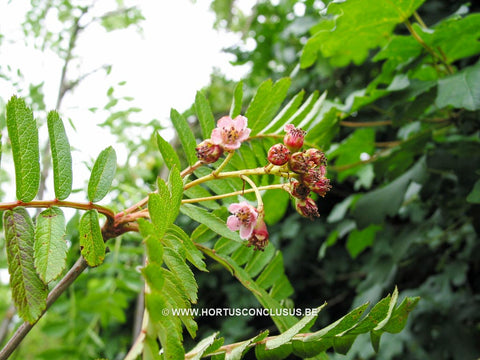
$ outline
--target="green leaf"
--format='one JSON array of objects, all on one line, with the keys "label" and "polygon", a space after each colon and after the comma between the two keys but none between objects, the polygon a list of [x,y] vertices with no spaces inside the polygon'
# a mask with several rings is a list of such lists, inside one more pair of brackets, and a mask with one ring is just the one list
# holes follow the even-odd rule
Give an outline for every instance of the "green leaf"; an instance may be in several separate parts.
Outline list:
[{"label": "green leaf", "polygon": [[239,237],[238,233],[233,231],[228,228],[224,221],[202,208],[189,204],[184,204],[180,207],[180,211],[192,219],[200,223],[205,225],[212,230],[224,237],[234,241],[244,243],[244,241]]},{"label": "green leaf", "polygon": [[164,278],[162,269],[161,264],[155,263],[147,263],[149,264],[142,269],[142,273],[149,287],[152,291],[156,291],[161,292],[163,288],[164,284]]},{"label": "green leaf", "polygon": [[60,200],[64,200],[70,195],[72,188],[72,159],[69,142],[65,130],[63,123],[56,111],[50,111],[47,117],[48,128],[52,157],[54,181],[54,189],[56,198]]},{"label": "green leaf", "polygon": [[37,126],[31,109],[27,107],[23,99],[12,96],[7,105],[6,110],[6,120],[9,137],[11,142],[15,169],[16,191],[16,195],[17,199],[23,202],[28,202],[34,199],[38,191],[40,182],[39,143]]},{"label": "green leaf", "polygon": [[215,120],[209,103],[203,93],[199,91],[196,95],[195,100],[195,108],[196,112],[202,131],[203,138],[206,139],[210,138],[212,130],[215,128]]},{"label": "green leaf", "polygon": [[384,331],[391,333],[398,333],[403,330],[406,324],[407,319],[410,312],[415,308],[419,301],[421,297],[406,297],[402,302],[393,312],[390,318],[383,328]]},{"label": "green leaf", "polygon": [[456,108],[464,108],[468,110],[473,111],[480,109],[480,60],[475,65],[468,67],[457,73],[439,80],[437,96],[435,103],[439,108],[442,108],[450,105]]},{"label": "green leaf", "polygon": [[312,36],[306,43],[301,56],[301,68],[310,67],[316,60],[319,52],[323,57],[329,59],[332,64],[338,66],[346,66],[352,61],[358,65],[364,62],[368,55],[370,50],[384,45],[393,31],[396,25],[408,19],[417,8],[422,4],[425,0],[400,0],[393,2],[386,2],[382,0],[369,0],[368,5],[368,22],[364,22],[365,4],[362,0],[350,0],[342,3],[334,2],[329,4],[325,18],[317,25],[312,28]]},{"label": "green leaf", "polygon": [[202,356],[209,348],[214,342],[219,332],[214,332],[213,334],[202,340],[187,354],[189,354],[193,355],[188,359],[193,360],[199,360],[203,357]]},{"label": "green leaf", "polygon": [[5,234],[8,269],[10,276],[10,284],[12,292],[12,298],[19,314],[22,319],[32,324],[41,316],[46,307],[46,300],[48,292],[47,288],[40,278],[35,270],[34,263],[34,226],[30,217],[25,208],[18,207],[12,210],[6,210],[4,213],[4,228]]},{"label": "green leaf", "polygon": [[325,304],[315,309],[317,310],[312,312],[312,314],[305,316],[294,325],[287,330],[281,334],[266,342],[266,349],[274,349],[288,342],[297,334],[308,324],[315,320],[318,316],[319,312],[327,305]]},{"label": "green leaf", "polygon": [[332,140],[336,134],[339,128],[339,124],[340,120],[339,116],[340,112],[338,109],[332,106],[328,111],[322,108],[322,109],[318,118],[320,120],[309,129],[307,134],[305,138],[305,141],[314,143],[323,150],[327,150],[330,146]]},{"label": "green leaf", "polygon": [[476,203],[476,204],[480,203],[480,180],[478,180],[471,191],[468,195],[466,200],[470,203]]},{"label": "green leaf", "polygon": [[162,310],[166,309],[170,310],[170,306],[167,301],[166,295],[159,292],[153,292],[146,295],[146,307],[151,318],[154,323],[154,328],[155,328],[163,350],[163,358],[171,360],[183,359],[185,355],[184,353],[181,323],[178,317],[171,315],[162,315]]},{"label": "green leaf", "polygon": [[195,149],[196,147],[196,143],[194,135],[188,123],[184,117],[174,109],[172,109],[170,115],[171,119],[181,143],[188,162],[190,165],[194,164],[197,160]]},{"label": "green leaf", "polygon": [[305,90],[302,90],[289,101],[275,117],[271,122],[270,125],[266,126],[263,132],[270,132],[274,133],[282,130],[284,126],[293,115],[295,114],[302,102],[305,94]]},{"label": "green leaf", "polygon": [[409,170],[383,188],[379,188],[364,195],[356,203],[353,213],[359,228],[363,228],[372,224],[381,224],[387,215],[394,216],[402,204],[407,188],[411,181],[415,181],[419,182],[424,176],[426,172],[426,166],[425,159],[422,158]]},{"label": "green leaf", "polygon": [[258,251],[254,253],[253,257],[248,263],[245,269],[249,275],[253,278],[257,276],[272,259],[275,254],[275,247],[270,243],[264,250],[263,252]]},{"label": "green leaf", "polygon": [[306,342],[317,341],[321,339],[335,336],[347,331],[355,326],[361,316],[365,311],[369,304],[366,303],[356,308],[344,316],[333,323],[327,326],[322,329],[307,336],[303,340]]},{"label": "green leaf", "polygon": [[173,236],[177,237],[182,244],[185,250],[186,258],[198,269],[202,271],[208,272],[206,265],[204,261],[204,257],[203,253],[199,250],[197,248],[193,242],[183,229],[173,224],[168,230],[167,236]]},{"label": "green leaf", "polygon": [[166,166],[171,170],[171,169],[175,167],[180,170],[181,164],[179,158],[175,151],[171,145],[171,144],[161,137],[161,135],[157,133],[156,137],[157,139],[157,144]]},{"label": "green leaf", "polygon": [[278,301],[284,300],[290,296],[294,293],[294,290],[288,278],[284,273],[274,284],[271,289],[269,293],[272,298]]},{"label": "green leaf", "polygon": [[79,227],[80,239],[80,247],[81,253],[89,266],[94,267],[103,263],[105,256],[105,245],[99,223],[98,214],[97,210],[92,209],[85,212],[80,221]]},{"label": "green leaf", "polygon": [[[186,298],[183,290],[184,288],[182,284],[178,278],[170,271],[164,268],[162,270],[165,281],[164,287],[162,291],[165,295],[170,309],[191,309],[191,304]],[[198,326],[194,320],[192,315],[188,315],[179,313],[178,316],[184,325],[191,336],[194,339]],[[173,315],[172,310],[169,315]]]},{"label": "green leaf", "polygon": [[105,197],[109,190],[115,175],[116,167],[116,155],[115,151],[112,147],[108,147],[101,152],[95,162],[88,185],[88,199],[92,202],[97,202],[101,200]]},{"label": "green leaf", "polygon": [[210,253],[209,256],[213,257],[218,262],[225,266],[239,280],[241,284],[251,292],[265,309],[271,309],[274,314],[280,313],[282,315],[276,316],[272,316],[272,319],[277,327],[281,332],[285,331],[297,323],[297,319],[291,315],[283,315],[282,311],[283,308],[278,301],[274,300],[271,296],[267,294],[265,290],[261,287],[249,276],[247,272],[229,257],[225,255],[216,253]]},{"label": "green leaf", "polygon": [[265,221],[268,225],[272,225],[276,223],[282,219],[286,212],[290,203],[290,195],[286,191],[280,190],[267,190],[262,197],[266,209],[268,209],[265,214]]},{"label": "green leaf", "polygon": [[238,344],[230,351],[226,352],[225,360],[241,360],[251,345],[261,341],[268,336],[268,330],[266,330],[253,338],[249,339]]},{"label": "green leaf", "polygon": [[270,287],[284,274],[283,257],[282,252],[278,251],[273,259],[259,276],[256,281],[259,286],[265,289],[267,289]]},{"label": "green leaf", "polygon": [[[168,214],[170,202],[169,194],[164,192],[162,194],[158,193],[153,193],[149,194],[148,207],[150,217],[157,231],[156,235],[160,240],[164,235],[170,223]],[[160,180],[159,184],[164,181]]]},{"label": "green leaf", "polygon": [[168,180],[168,189],[170,193],[171,202],[171,206],[168,213],[169,215],[169,220],[172,224],[175,221],[179,213],[181,202],[183,195],[183,181],[178,168],[175,167],[171,169]]},{"label": "green leaf", "polygon": [[[337,167],[359,163],[361,159],[361,155],[364,153],[372,155],[375,149],[375,131],[370,128],[365,128],[363,129],[359,129],[354,132],[345,140],[341,144],[336,150],[329,154],[329,160],[336,158],[335,165]],[[350,167],[338,173],[338,180],[341,182],[345,180],[349,176],[357,174],[363,165],[359,164],[358,166]]]},{"label": "green leaf", "polygon": [[280,360],[288,358],[292,351],[292,345],[289,343],[280,346],[274,349],[267,350],[266,347],[265,342],[262,342],[255,347],[255,353],[256,359],[261,360]]},{"label": "green leaf", "polygon": [[66,242],[64,238],[66,229],[64,215],[61,209],[57,207],[52,207],[45,210],[38,215],[36,223],[34,254],[34,262],[37,273],[44,283],[48,283],[56,278],[63,270],[66,264],[67,246]]},{"label": "green leaf", "polygon": [[355,229],[350,233],[347,240],[346,247],[351,257],[354,259],[362,252],[368,247],[372,245],[375,239],[376,233],[382,229],[382,227],[377,225],[373,225],[373,224],[361,230]]},{"label": "green leaf", "polygon": [[190,269],[184,260],[173,250],[165,246],[163,259],[168,267],[177,278],[185,291],[184,293],[192,303],[197,303],[197,298],[198,286],[192,271]]},{"label": "green leaf", "polygon": [[241,114],[242,107],[243,101],[243,83],[241,80],[235,87],[234,91],[234,95],[230,110],[230,117],[234,118],[239,115]]},{"label": "green leaf", "polygon": [[249,125],[252,130],[250,135],[254,135],[258,133],[268,125],[284,100],[287,94],[288,89],[292,81],[288,78],[279,79],[273,86],[271,80],[267,80],[260,85],[254,97],[247,110],[245,115],[249,120]]}]

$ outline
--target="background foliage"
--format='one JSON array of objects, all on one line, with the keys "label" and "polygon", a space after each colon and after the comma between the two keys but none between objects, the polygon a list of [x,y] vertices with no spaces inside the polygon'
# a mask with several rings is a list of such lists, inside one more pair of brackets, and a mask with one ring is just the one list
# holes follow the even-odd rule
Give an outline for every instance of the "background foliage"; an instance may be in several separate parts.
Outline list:
[{"label": "background foliage", "polygon": [[[471,359],[479,357],[480,308],[479,299],[480,167],[479,121],[480,95],[480,20],[478,5],[436,0],[397,1],[390,9],[381,1],[333,3],[314,1],[258,1],[248,14],[230,0],[214,0],[211,5],[217,16],[216,26],[242,34],[245,44],[254,44],[254,50],[241,43],[226,50],[235,55],[237,64],[249,64],[251,70],[243,81],[243,111],[257,91],[266,94],[285,91],[285,103],[293,98],[309,132],[307,140],[327,152],[333,190],[319,203],[322,219],[311,223],[288,208],[289,198],[266,195],[265,202],[278,205],[267,215],[273,246],[281,251],[281,263],[287,278],[282,303],[300,308],[314,308],[325,301],[329,304],[316,322],[325,326],[366,301],[376,303],[397,285],[401,296],[418,296],[422,298],[401,334],[383,336],[379,354],[375,355],[367,336],[357,338],[347,358],[438,358]],[[30,334],[15,355],[19,358],[88,357],[114,358],[129,349],[136,317],[135,309],[143,283],[135,268],[142,263],[143,250],[138,233],[128,233],[108,243],[110,252],[102,266],[85,272]],[[139,161],[119,164],[111,198],[113,207],[121,207],[137,200],[139,186],[151,191],[163,164],[156,148],[155,130],[161,126],[153,121],[146,126],[153,137],[145,140],[125,137],[126,130],[140,125],[128,121],[135,108],[116,112],[117,99],[114,86],[107,91],[112,101],[104,107],[112,114],[104,123]],[[198,307],[257,307],[259,301],[216,262],[207,259],[210,274],[194,271],[198,284]],[[43,6],[34,3],[25,23],[26,33],[60,54],[68,65],[70,43],[59,39],[75,39],[79,17],[89,9],[58,0],[59,17],[66,27],[60,35],[40,27]],[[218,330],[228,343],[255,337],[261,331],[272,326],[269,318],[228,317],[198,319],[198,340]],[[210,85],[201,92],[209,101],[216,118],[228,113],[236,87],[225,75],[215,71]],[[74,214],[66,225],[71,246],[67,255],[67,269],[73,264],[79,251],[79,214]],[[102,25],[111,29],[138,24],[141,18],[133,9],[124,9],[126,16],[102,18]],[[41,85],[21,86],[22,94],[36,111],[44,109]],[[0,308],[8,319],[9,290],[2,284]],[[249,259],[233,248],[223,250],[241,266]],[[198,225],[181,215],[176,224],[191,231]],[[200,99],[183,116],[197,116]],[[15,84],[15,76],[2,68],[2,77]],[[185,335],[187,350],[195,344]],[[5,255],[1,257],[2,268],[6,268]],[[194,126],[200,137],[201,125]],[[65,84],[76,85],[75,78]],[[172,112],[172,120],[181,115]]]}]

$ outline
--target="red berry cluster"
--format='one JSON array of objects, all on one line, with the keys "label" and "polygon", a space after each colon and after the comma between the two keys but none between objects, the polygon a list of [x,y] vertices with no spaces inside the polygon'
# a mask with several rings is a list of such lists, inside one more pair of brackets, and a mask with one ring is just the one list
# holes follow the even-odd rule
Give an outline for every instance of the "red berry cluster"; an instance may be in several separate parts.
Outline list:
[{"label": "red berry cluster", "polygon": [[313,192],[323,197],[331,188],[328,178],[325,177],[326,173],[327,160],[325,154],[318,149],[310,148],[304,151],[299,151],[303,145],[306,132],[290,124],[285,126],[286,135],[284,137],[284,144],[277,144],[272,146],[268,152],[268,159],[271,164],[279,166],[287,165],[289,170],[297,174],[298,180],[291,180],[289,191],[296,201],[296,210],[303,216],[313,219],[320,216],[317,206],[313,199],[308,196]]}]

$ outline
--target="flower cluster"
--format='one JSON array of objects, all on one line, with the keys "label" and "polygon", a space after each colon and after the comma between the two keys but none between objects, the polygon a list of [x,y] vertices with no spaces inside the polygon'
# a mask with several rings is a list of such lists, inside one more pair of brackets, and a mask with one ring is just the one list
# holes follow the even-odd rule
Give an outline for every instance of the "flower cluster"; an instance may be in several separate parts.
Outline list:
[{"label": "flower cluster", "polygon": [[228,210],[233,214],[227,218],[227,225],[231,231],[235,231],[239,230],[239,234],[241,238],[248,241],[247,246],[254,246],[254,249],[263,251],[268,243],[269,236],[266,225],[263,219],[263,211],[258,211],[256,208],[244,201],[243,202],[231,204]]},{"label": "flower cluster", "polygon": [[[285,133],[282,143],[275,144],[269,149],[267,157],[271,165],[266,168],[258,168],[259,172],[271,171],[277,165],[273,173],[281,175],[288,174],[290,182],[281,186],[295,198],[296,210],[303,216],[313,219],[320,216],[316,202],[309,196],[312,192],[324,197],[331,187],[326,172],[327,161],[324,153],[319,150],[312,148],[302,151],[306,132],[289,123],[284,127]],[[264,210],[260,191],[254,182],[241,172],[233,172],[228,176],[239,176],[250,184],[257,197],[257,208],[245,201],[231,204],[228,209],[231,214],[228,218],[226,224],[231,231],[239,231],[240,238],[247,241],[247,246],[253,246],[255,250],[263,251],[268,244],[269,234],[264,219]],[[217,170],[216,176],[221,176],[218,172],[230,159],[233,154],[249,136],[251,131],[247,126],[248,121],[246,117],[239,115],[233,119],[229,116],[225,116],[219,119],[216,128],[212,130],[210,138],[203,141],[196,147],[196,153],[200,163],[209,164],[216,162],[226,151],[230,154]]]},{"label": "flower cluster", "polygon": [[310,148],[304,151],[300,151],[303,145],[306,132],[298,128],[291,124],[287,124],[284,129],[286,133],[284,137],[284,144],[277,144],[272,146],[269,150],[268,155],[268,159],[271,164],[279,166],[288,166],[288,169],[296,174],[298,179],[290,181],[289,191],[296,201],[296,210],[303,216],[313,219],[320,216],[316,205],[312,198],[308,196],[313,192],[323,197],[331,187],[328,178],[325,177],[327,161],[325,154],[318,149]]},{"label": "flower cluster", "polygon": [[208,164],[216,162],[222,155],[224,151],[231,152],[239,148],[242,142],[246,140],[250,133],[251,129],[247,128],[248,121],[246,117],[239,115],[233,119],[227,115],[218,120],[216,128],[212,130],[211,137],[198,144],[196,148],[196,154],[198,159],[203,163]]}]

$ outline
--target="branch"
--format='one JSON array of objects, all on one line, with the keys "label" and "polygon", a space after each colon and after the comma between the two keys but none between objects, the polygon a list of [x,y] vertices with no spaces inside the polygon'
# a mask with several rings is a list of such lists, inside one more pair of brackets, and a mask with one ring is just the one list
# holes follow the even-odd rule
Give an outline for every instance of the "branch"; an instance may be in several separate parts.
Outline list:
[{"label": "branch", "polygon": [[82,255],[80,257],[64,277],[60,281],[49,294],[46,303],[46,307],[41,316],[37,319],[35,323],[31,324],[29,322],[25,322],[19,327],[11,338],[0,352],[0,360],[6,360],[19,345],[21,342],[33,327],[41,318],[49,308],[58,298],[78,277],[88,266]]},{"label": "branch", "polygon": [[47,208],[53,206],[73,208],[81,210],[90,210],[95,209],[100,213],[106,216],[108,221],[114,221],[115,215],[113,211],[106,207],[89,202],[90,203],[84,203],[67,201],[63,201],[56,199],[52,200],[36,200],[28,202],[23,202],[19,201],[13,202],[0,203],[0,211],[5,210],[10,210],[17,207],[21,206],[29,208]]}]

